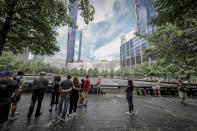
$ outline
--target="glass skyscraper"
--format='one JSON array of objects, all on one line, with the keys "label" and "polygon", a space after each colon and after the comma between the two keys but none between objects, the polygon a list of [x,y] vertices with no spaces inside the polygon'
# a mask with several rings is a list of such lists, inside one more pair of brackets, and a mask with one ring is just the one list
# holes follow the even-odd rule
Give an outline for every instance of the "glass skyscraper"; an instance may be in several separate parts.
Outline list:
[{"label": "glass skyscraper", "polygon": [[82,61],[81,60],[81,53],[82,41],[82,37],[83,31],[81,31],[80,34],[79,49],[78,56],[78,62]]},{"label": "glass skyscraper", "polygon": [[[135,36],[128,41],[121,45],[120,50],[120,55],[121,67],[127,67],[131,68],[134,66],[138,64],[141,64],[150,60],[148,59],[143,58],[143,53],[145,49],[148,45],[148,42],[144,39],[143,38],[141,39],[137,36]],[[151,18],[155,15],[156,15],[155,9],[153,4],[153,0],[135,0],[135,4],[136,18],[137,29],[135,30],[141,34],[147,34],[145,33],[151,34],[154,30],[154,25],[150,25]]]},{"label": "glass skyscraper", "polygon": [[148,33],[152,33],[153,29],[154,31],[154,26],[149,24],[151,20],[152,17],[156,15],[155,9],[153,4],[154,0],[135,0],[136,13],[137,27],[137,31],[142,34]]},{"label": "glass skyscraper", "polygon": [[[74,60],[74,54],[75,44],[76,28],[74,26],[68,25],[68,32],[67,47],[67,59],[66,59],[68,63],[71,62],[75,61]],[[69,17],[73,18],[75,24],[77,23],[77,19],[78,7],[77,8],[78,4],[78,1],[76,0],[74,3],[70,2],[69,3],[69,7],[70,5],[71,9],[69,12]]]}]

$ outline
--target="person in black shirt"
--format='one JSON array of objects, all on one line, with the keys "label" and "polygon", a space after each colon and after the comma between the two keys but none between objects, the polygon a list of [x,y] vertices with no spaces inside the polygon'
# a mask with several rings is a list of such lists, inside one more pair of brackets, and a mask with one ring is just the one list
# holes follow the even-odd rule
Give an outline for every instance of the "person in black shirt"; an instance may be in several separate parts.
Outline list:
[{"label": "person in black shirt", "polygon": [[133,114],[133,107],[134,109],[133,100],[133,93],[132,93],[134,89],[133,81],[132,80],[128,80],[128,87],[122,90],[126,92],[126,96],[129,107],[129,112],[125,112],[130,115],[131,115],[132,112]]},{"label": "person in black shirt", "polygon": [[73,80],[74,86],[70,94],[70,104],[69,115],[70,117],[74,107],[74,111],[73,115],[75,115],[76,114],[77,104],[79,98],[79,94],[78,93],[80,90],[80,85],[79,81],[77,77],[76,76]]},{"label": "person in black shirt", "polygon": [[45,88],[47,88],[49,82],[48,79],[47,80],[44,76],[47,74],[45,72],[41,72],[40,76],[39,78],[35,78],[33,82],[33,90],[32,95],[31,102],[29,110],[27,117],[29,119],[30,119],[33,112],[36,101],[38,100],[38,103],[35,115],[35,117],[37,117],[41,115],[41,111],[40,113],[42,101],[44,97]]},{"label": "person in black shirt", "polygon": [[10,115],[9,121],[13,121],[17,119],[18,118],[18,114],[21,114],[19,112],[15,112],[17,107],[17,103],[20,101],[22,88],[24,84],[24,78],[23,80],[24,72],[20,71],[17,73],[17,77],[14,78],[13,76],[13,79],[17,80],[18,83],[20,87],[18,94],[14,95],[17,97],[13,97],[12,100],[11,114]]},{"label": "person in black shirt", "polygon": [[55,112],[57,110],[58,102],[60,94],[59,90],[61,79],[61,77],[59,76],[55,76],[53,80],[52,87],[52,91],[51,92],[52,96],[51,103],[51,107],[49,111],[50,112],[52,112],[53,105],[56,104]]},{"label": "person in black shirt", "polygon": [[9,79],[9,74],[11,73],[7,71],[3,71],[1,72],[0,73],[0,124],[1,124],[7,121],[8,119],[8,117],[10,109],[11,103],[11,98],[14,91],[16,95],[19,89],[19,86],[16,80],[13,80]]}]

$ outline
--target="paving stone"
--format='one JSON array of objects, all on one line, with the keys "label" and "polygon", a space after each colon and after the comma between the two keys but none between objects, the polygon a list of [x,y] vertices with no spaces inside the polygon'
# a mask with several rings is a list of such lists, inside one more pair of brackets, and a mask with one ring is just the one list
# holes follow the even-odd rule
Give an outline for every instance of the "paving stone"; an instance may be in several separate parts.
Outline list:
[{"label": "paving stone", "polygon": [[41,109],[43,114],[38,118],[36,120],[33,113],[31,120],[27,120],[26,116],[27,116],[31,98],[31,93],[23,93],[22,97],[17,109],[21,113],[17,121],[11,122],[7,122],[1,130],[10,131],[14,131],[18,130],[23,131],[42,131],[40,130],[55,131],[63,130],[66,131],[196,131],[197,129],[197,98],[190,98],[187,100],[188,106],[183,106],[180,102],[178,98],[174,97],[162,97],[140,96],[134,96],[134,107],[135,113],[130,116],[124,113],[128,111],[128,105],[124,94],[116,94],[94,95],[89,95],[89,100],[87,108],[79,107],[77,109],[77,115],[70,118],[66,118],[66,121],[64,122],[57,121],[55,117],[55,110],[51,113],[48,111],[50,103],[51,95],[50,93],[46,93],[43,100],[42,109]]}]

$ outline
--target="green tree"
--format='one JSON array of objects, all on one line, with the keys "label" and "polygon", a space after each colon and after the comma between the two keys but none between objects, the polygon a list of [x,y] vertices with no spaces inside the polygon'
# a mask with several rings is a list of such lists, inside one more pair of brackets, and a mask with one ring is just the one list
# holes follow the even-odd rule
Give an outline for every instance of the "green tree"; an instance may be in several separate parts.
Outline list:
[{"label": "green tree", "polygon": [[[186,0],[188,1],[181,0],[177,0],[173,1],[169,0],[156,0],[154,3],[156,11],[157,11],[157,15],[152,18],[151,24],[156,25],[156,30],[152,34],[140,35],[142,37],[148,40],[151,48],[145,49],[145,56],[150,57],[157,61],[155,64],[161,62],[160,60],[162,59],[164,63],[162,65],[157,65],[157,68],[153,63],[153,67],[156,71],[156,75],[161,75],[165,77],[184,77],[188,79],[192,76],[194,76],[197,69],[196,67],[197,63],[196,56],[197,58],[197,36],[196,38],[197,30],[197,0]],[[158,74],[160,70],[162,72]]]},{"label": "green tree", "polygon": [[73,69],[71,69],[70,72],[71,75],[75,75],[75,76],[79,74],[77,69],[75,68]]},{"label": "green tree", "polygon": [[[57,34],[55,30],[57,27],[68,24],[75,25],[73,19],[68,16],[68,12],[71,8],[69,7],[68,2],[64,2],[63,0],[0,0],[0,56],[3,50],[7,50],[11,51],[15,54],[23,53],[26,48],[34,54],[39,55],[45,55],[43,54],[53,55],[55,51],[59,51],[59,47],[56,44],[56,38]],[[79,0],[79,3],[78,7],[81,13],[79,14],[83,17],[86,24],[93,20],[93,16],[95,12],[94,8],[89,2],[89,0]],[[73,2],[76,0],[68,0]]]},{"label": "green tree", "polygon": [[99,72],[97,68],[94,68],[93,71],[93,77],[95,77],[99,76]]},{"label": "green tree", "polygon": [[110,71],[110,76],[113,78],[115,74],[113,70]]},{"label": "green tree", "polygon": [[87,75],[91,76],[89,77],[93,76],[93,70],[91,68],[87,71]]}]

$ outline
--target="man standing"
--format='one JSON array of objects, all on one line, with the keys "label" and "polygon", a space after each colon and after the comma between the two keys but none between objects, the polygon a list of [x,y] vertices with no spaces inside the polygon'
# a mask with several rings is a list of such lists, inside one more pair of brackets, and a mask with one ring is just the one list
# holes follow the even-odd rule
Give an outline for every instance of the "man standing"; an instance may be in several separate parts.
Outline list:
[{"label": "man standing", "polygon": [[[18,117],[19,112],[15,112],[17,107],[17,103],[19,102],[21,97],[21,93],[24,82],[23,75],[24,77],[24,72],[20,71],[19,71],[17,75],[16,79],[18,83],[20,88],[18,93],[19,94],[15,95],[16,97],[13,97],[12,100],[11,114],[10,115],[9,121],[13,121],[17,119]],[[14,94],[12,95],[14,96]]]},{"label": "man standing", "polygon": [[88,93],[90,89],[90,82],[89,77],[87,74],[86,79],[84,84],[83,93],[83,99],[84,97],[86,104],[85,102],[84,106],[87,106],[88,98]]},{"label": "man standing", "polygon": [[[60,87],[60,99],[58,107],[56,113],[57,118],[59,119],[59,118],[63,121],[64,121],[67,113],[67,109],[70,98],[70,93],[72,90],[73,87],[74,89],[74,85],[72,81],[71,82],[71,77],[69,74],[67,77],[67,80],[62,81]],[[62,112],[62,107],[64,103],[64,108]]]},{"label": "man standing", "polygon": [[19,86],[17,82],[17,81],[9,79],[10,72],[8,71],[3,71],[1,72],[0,73],[0,124],[1,124],[7,121],[8,120],[9,110],[10,112],[11,101],[11,97],[13,93],[14,91],[16,95],[19,89]]},{"label": "man standing", "polygon": [[44,96],[45,88],[47,88],[49,82],[48,79],[47,80],[44,76],[47,74],[45,72],[41,72],[40,76],[39,78],[35,78],[33,82],[33,90],[32,95],[31,102],[28,115],[27,116],[28,119],[32,117],[31,116],[33,112],[36,101],[38,98],[38,103],[36,111],[35,117],[37,117],[41,115],[41,111],[40,113],[42,101]]}]

